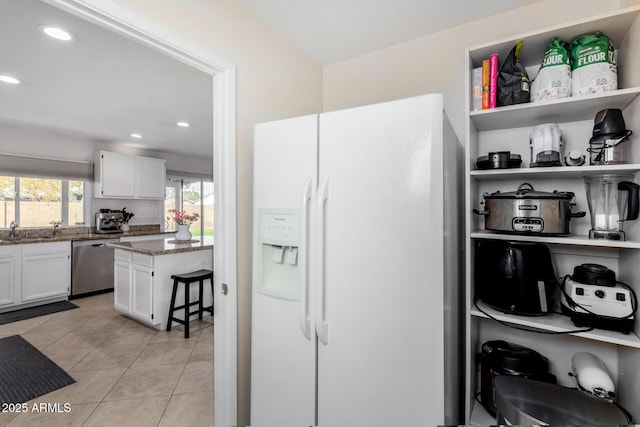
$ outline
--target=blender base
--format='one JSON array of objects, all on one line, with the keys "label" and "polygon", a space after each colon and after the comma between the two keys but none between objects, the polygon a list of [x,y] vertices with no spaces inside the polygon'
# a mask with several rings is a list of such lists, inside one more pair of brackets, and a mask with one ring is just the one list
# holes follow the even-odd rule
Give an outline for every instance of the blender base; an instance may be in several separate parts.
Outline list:
[{"label": "blender base", "polygon": [[593,230],[593,229],[589,231],[589,239],[601,239],[610,240],[625,241],[624,231],[613,231]]}]

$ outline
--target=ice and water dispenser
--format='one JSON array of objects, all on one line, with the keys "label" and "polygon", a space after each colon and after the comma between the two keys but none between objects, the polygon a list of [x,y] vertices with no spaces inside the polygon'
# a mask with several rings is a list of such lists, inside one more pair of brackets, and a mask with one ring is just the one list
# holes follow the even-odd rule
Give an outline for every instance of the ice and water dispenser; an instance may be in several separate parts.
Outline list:
[{"label": "ice and water dispenser", "polygon": [[258,266],[258,291],[266,295],[289,300],[299,300],[299,278],[298,265],[300,230],[299,209],[259,209],[257,262]]}]

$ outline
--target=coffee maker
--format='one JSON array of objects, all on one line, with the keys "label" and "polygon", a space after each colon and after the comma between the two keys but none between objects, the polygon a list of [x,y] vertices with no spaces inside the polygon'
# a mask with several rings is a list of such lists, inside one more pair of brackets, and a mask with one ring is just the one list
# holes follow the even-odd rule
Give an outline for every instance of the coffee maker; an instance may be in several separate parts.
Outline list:
[{"label": "coffee maker", "polygon": [[632,182],[633,176],[627,175],[603,174],[585,177],[585,183],[587,198],[591,219],[591,229],[589,233],[589,239],[625,240],[623,228],[624,221],[637,220],[640,206],[639,199],[639,185]]}]

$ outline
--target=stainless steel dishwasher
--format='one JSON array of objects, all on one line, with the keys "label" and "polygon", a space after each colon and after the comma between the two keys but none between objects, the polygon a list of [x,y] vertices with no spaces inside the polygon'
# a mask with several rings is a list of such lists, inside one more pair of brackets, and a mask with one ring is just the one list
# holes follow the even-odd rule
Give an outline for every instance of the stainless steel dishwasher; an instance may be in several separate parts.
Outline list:
[{"label": "stainless steel dishwasher", "polygon": [[90,295],[113,290],[114,284],[114,249],[107,246],[107,243],[112,243],[119,242],[120,238],[112,238],[110,239],[74,241],[72,243],[72,266],[71,289],[71,298],[81,296]]}]

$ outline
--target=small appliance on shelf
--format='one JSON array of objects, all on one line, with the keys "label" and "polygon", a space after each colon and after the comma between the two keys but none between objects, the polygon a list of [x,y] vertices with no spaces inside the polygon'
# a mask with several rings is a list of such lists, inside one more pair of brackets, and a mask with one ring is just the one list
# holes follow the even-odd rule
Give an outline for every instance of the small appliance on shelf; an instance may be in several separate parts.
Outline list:
[{"label": "small appliance on shelf", "polygon": [[530,154],[531,156],[530,167],[545,167],[562,166],[561,159],[561,148],[563,144],[562,135],[562,131],[556,123],[548,123],[538,125],[534,127],[530,135]]},{"label": "small appliance on shelf", "polygon": [[477,243],[475,254],[475,298],[495,309],[508,314],[528,316],[539,316],[544,315],[553,310],[554,295],[556,288],[556,277],[550,252],[547,246],[539,243],[519,242],[513,242],[498,240],[482,240]]},{"label": "small appliance on shelf", "polygon": [[637,220],[640,209],[640,186],[632,181],[633,175],[622,175],[604,174],[584,178],[591,221],[591,229],[589,233],[589,239],[625,240],[625,234],[623,230],[623,225],[625,221]]},{"label": "small appliance on shelf", "polygon": [[573,275],[564,277],[560,299],[562,312],[571,318],[572,322],[577,326],[587,326],[618,331],[627,334],[633,330],[633,326],[637,304],[636,296],[632,288],[625,284],[617,281],[613,271],[602,265],[587,263],[575,267]]},{"label": "small appliance on shelf", "polygon": [[589,150],[590,155],[589,160],[589,165],[607,165],[624,164],[628,163],[629,151],[629,137],[633,132],[626,129],[624,118],[620,109],[606,109],[598,112],[595,117],[592,137],[589,142]]}]

